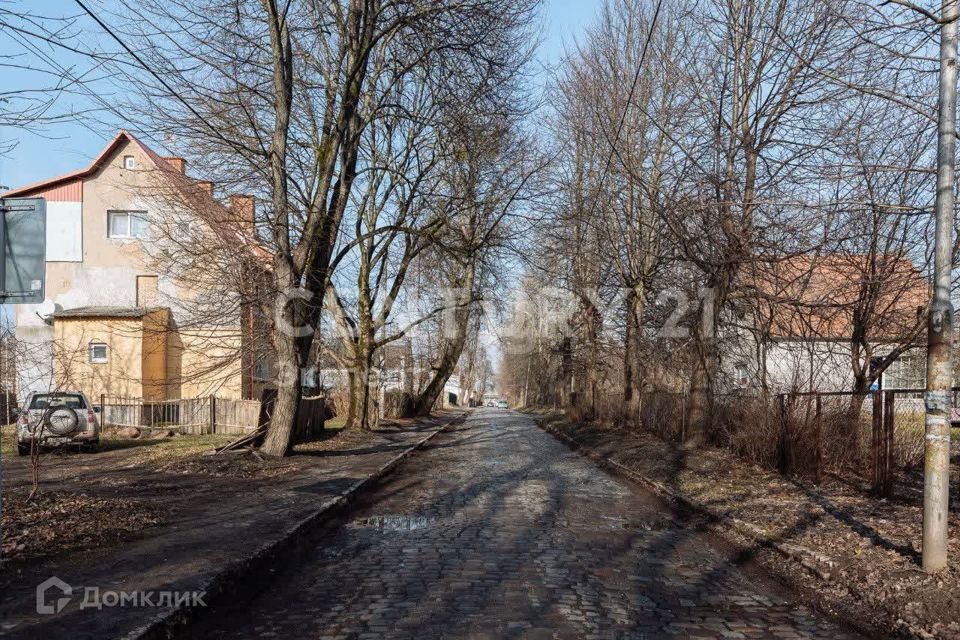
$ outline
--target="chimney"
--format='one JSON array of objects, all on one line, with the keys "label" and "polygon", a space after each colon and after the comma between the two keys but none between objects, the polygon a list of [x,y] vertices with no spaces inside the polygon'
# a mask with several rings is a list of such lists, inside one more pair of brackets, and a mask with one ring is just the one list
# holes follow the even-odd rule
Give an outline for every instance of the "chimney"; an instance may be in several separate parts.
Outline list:
[{"label": "chimney", "polygon": [[229,194],[230,208],[244,229],[253,236],[255,236],[255,197],[250,195]]},{"label": "chimney", "polygon": [[187,161],[181,157],[165,157],[164,160],[177,172],[181,174],[185,174]]},{"label": "chimney", "polygon": [[214,183],[210,181],[197,181],[197,186],[199,187],[210,195],[213,196]]}]

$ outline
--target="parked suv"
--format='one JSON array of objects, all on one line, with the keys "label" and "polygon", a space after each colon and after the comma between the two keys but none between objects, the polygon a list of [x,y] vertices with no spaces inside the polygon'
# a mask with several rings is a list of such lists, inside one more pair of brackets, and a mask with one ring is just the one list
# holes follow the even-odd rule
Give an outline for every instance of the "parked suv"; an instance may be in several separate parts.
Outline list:
[{"label": "parked suv", "polygon": [[29,455],[34,439],[40,447],[70,446],[79,449],[94,450],[99,443],[100,427],[98,416],[99,407],[93,407],[82,392],[67,392],[41,393],[33,392],[28,397],[20,413],[16,424],[18,451],[19,455]]}]

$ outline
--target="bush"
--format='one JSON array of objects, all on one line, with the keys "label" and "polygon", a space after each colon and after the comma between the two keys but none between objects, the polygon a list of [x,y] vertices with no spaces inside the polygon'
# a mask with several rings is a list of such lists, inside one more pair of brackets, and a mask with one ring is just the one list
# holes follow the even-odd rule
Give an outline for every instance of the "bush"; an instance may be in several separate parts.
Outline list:
[{"label": "bush", "polygon": [[413,411],[413,396],[409,393],[397,391],[392,391],[384,393],[384,402],[382,410],[383,417],[388,418],[398,418],[409,417]]},{"label": "bush", "polygon": [[640,404],[640,422],[643,427],[670,442],[679,442],[685,429],[686,415],[686,395],[682,393],[662,392],[649,392],[642,394]]},{"label": "bush", "polygon": [[747,461],[763,466],[771,467],[776,466],[780,439],[780,424],[775,405],[770,396],[725,395],[714,397],[714,418],[711,438],[716,444],[730,449],[736,454]]}]

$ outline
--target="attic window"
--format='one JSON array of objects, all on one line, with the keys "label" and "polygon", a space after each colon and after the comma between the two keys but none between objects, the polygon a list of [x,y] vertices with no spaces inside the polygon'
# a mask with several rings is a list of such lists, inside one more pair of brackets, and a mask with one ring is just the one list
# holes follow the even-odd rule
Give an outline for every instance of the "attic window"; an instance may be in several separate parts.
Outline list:
[{"label": "attic window", "polygon": [[108,355],[106,343],[94,342],[89,343],[89,361],[92,363],[100,364],[108,362]]},{"label": "attic window", "polygon": [[124,168],[131,170],[135,168],[135,161],[134,156],[128,155],[123,157],[124,164]]}]

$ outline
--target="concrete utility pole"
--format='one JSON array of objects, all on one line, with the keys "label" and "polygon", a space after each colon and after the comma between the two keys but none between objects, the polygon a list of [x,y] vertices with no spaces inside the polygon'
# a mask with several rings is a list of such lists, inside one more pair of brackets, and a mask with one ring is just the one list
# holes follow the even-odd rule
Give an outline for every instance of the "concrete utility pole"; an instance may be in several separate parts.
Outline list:
[{"label": "concrete utility pole", "polygon": [[950,299],[952,260],[952,229],[954,213],[956,105],[957,97],[957,55],[958,33],[957,18],[958,0],[942,0],[942,15],[940,53],[938,133],[934,284],[933,299],[930,306],[928,324],[928,353],[926,394],[924,499],[923,522],[922,563],[924,571],[933,572],[945,568],[947,564],[949,481],[951,391],[953,380],[952,354],[953,336],[953,307]]}]

